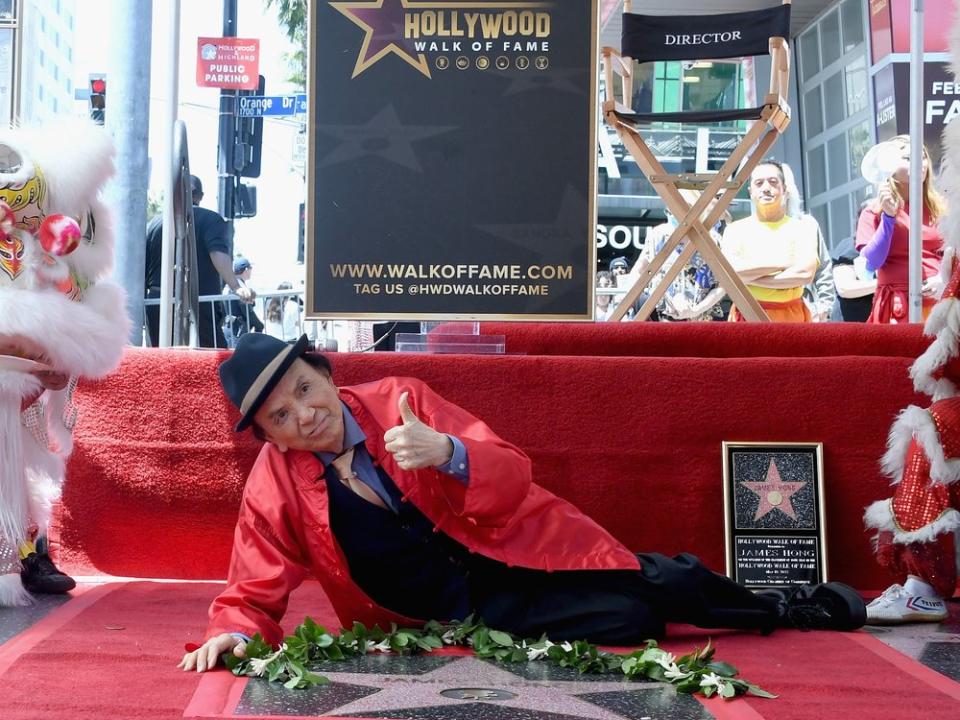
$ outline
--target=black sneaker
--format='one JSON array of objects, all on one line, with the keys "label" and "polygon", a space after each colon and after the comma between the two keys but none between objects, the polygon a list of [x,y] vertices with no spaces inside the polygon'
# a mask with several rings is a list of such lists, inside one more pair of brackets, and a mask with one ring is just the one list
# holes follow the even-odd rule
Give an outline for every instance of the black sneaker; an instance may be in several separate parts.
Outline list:
[{"label": "black sneaker", "polygon": [[817,629],[849,631],[862,627],[866,621],[866,605],[860,595],[850,586],[837,582],[830,582],[821,584],[801,586],[790,591],[777,590],[765,591],[765,594],[780,596],[781,622],[784,626],[805,630]]},{"label": "black sneaker", "polygon": [[21,560],[23,568],[21,572],[21,581],[26,590],[33,593],[48,594],[64,594],[76,587],[76,582],[71,578],[57,569],[48,554],[44,553],[31,553]]}]

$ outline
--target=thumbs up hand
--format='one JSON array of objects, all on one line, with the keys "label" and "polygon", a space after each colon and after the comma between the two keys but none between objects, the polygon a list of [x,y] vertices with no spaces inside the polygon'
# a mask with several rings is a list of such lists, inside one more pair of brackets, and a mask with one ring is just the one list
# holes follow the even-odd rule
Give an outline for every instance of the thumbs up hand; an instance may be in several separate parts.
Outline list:
[{"label": "thumbs up hand", "polygon": [[408,400],[408,393],[404,391],[398,402],[401,420],[401,424],[391,428],[384,435],[385,449],[393,455],[400,468],[404,470],[414,470],[423,468],[440,466],[450,461],[453,453],[453,443],[446,435],[438,432],[422,421],[411,409]]}]

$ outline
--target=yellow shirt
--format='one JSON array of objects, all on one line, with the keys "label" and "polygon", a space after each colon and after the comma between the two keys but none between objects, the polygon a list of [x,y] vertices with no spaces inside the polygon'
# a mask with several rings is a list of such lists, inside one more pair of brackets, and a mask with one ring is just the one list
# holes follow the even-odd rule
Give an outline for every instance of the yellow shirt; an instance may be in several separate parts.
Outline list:
[{"label": "yellow shirt", "polygon": [[[787,216],[776,222],[764,222],[753,216],[728,224],[722,237],[721,246],[724,255],[735,264],[754,266],[788,267],[818,261],[818,228],[815,222],[808,221],[804,218],[794,218]],[[748,289],[756,299],[769,302],[786,302],[802,297],[803,287],[773,289],[747,284]]]}]

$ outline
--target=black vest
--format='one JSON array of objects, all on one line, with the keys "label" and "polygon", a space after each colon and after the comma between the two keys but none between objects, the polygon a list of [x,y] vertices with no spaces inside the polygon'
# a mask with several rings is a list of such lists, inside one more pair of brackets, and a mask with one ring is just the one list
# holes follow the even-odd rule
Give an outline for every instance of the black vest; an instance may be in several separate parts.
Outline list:
[{"label": "black vest", "polygon": [[357,495],[340,481],[332,468],[325,476],[329,494],[329,518],[334,535],[347,560],[350,576],[365,593],[379,605],[400,614],[425,620],[463,619],[470,611],[470,596],[468,588],[468,553],[463,547],[441,531],[434,532],[433,523],[410,502],[400,500],[401,493],[392,480],[380,466],[375,468],[398,513],[374,505]]}]

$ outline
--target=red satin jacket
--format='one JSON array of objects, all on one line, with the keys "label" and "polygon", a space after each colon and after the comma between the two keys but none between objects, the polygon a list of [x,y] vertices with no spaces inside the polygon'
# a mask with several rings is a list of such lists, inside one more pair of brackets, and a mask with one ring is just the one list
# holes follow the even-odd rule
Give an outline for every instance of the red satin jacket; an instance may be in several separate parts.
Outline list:
[{"label": "red satin jacket", "polygon": [[[517,448],[498,437],[485,423],[435,393],[421,381],[409,378],[387,378],[378,382],[339,389],[340,395],[366,436],[366,445],[375,465],[382,465],[403,495],[401,500],[411,502],[441,530],[468,549],[509,565],[546,570],[639,569],[636,556],[580,510],[532,482],[530,459]],[[278,622],[286,610],[289,595],[311,571],[321,583],[344,627],[358,621],[368,625],[411,624],[431,618],[405,618],[377,605],[350,579],[347,563],[329,526],[327,490],[320,461],[310,451],[281,452],[270,442],[263,447],[247,480],[236,530],[226,590],[211,604],[207,638],[226,632],[261,633],[267,641],[277,645],[283,638]],[[407,390],[411,409],[433,429],[459,437],[468,452],[470,475],[468,484],[433,469],[402,471],[384,448],[383,435],[390,428],[401,423],[397,400]]]}]

